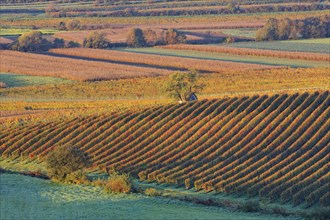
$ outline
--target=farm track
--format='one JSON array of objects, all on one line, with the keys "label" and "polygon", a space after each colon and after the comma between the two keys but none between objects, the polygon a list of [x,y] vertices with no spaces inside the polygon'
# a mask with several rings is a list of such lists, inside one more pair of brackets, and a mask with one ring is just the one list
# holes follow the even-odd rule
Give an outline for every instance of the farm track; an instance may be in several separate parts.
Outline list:
[{"label": "farm track", "polygon": [[177,105],[168,105],[152,108],[139,112],[130,112],[107,115],[96,115],[75,118],[70,121],[56,121],[35,125],[27,125],[2,129],[0,151],[3,157],[15,158],[19,157],[42,160],[50,150],[59,145],[72,145],[80,148],[90,155],[94,168],[113,169],[123,172],[128,172],[139,179],[179,185],[186,184],[187,189],[193,187],[198,190],[221,192],[240,195],[259,196],[271,200],[296,205],[305,204],[309,206],[318,205],[329,206],[329,179],[330,105],[329,91],[288,95],[259,96],[210,100],[205,100]]}]

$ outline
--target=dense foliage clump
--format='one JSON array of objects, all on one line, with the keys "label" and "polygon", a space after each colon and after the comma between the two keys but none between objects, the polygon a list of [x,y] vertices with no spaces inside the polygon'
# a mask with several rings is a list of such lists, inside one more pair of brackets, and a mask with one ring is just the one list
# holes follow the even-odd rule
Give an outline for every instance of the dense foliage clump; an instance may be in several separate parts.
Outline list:
[{"label": "dense foliage clump", "polygon": [[131,192],[132,188],[132,186],[129,175],[125,174],[121,174],[115,173],[113,174],[111,174],[105,186],[105,190],[108,192],[119,193],[127,193]]},{"label": "dense foliage clump", "polygon": [[143,33],[142,29],[138,28],[134,28],[129,31],[127,38],[127,45],[131,47],[142,47],[146,46],[147,43]]},{"label": "dense foliage clump", "polygon": [[170,29],[165,32],[164,43],[167,44],[182,44],[186,42],[186,36],[185,34],[174,29]]},{"label": "dense foliage clump", "polygon": [[101,32],[92,32],[88,37],[84,39],[83,44],[83,46],[87,48],[102,49],[108,48],[110,47],[110,43],[106,38],[106,34]]},{"label": "dense foliage clump", "polygon": [[33,31],[24,34],[19,37],[17,41],[16,41],[12,44],[11,49],[20,51],[29,52],[35,52],[46,51],[50,49],[53,46],[51,41],[45,39],[40,31]]},{"label": "dense foliage clump", "polygon": [[191,72],[185,73],[178,72],[170,75],[167,83],[165,86],[165,92],[167,92],[170,97],[175,98],[182,102],[187,101],[189,100],[189,96],[193,93],[195,93],[201,91],[204,87],[204,85],[200,84],[199,85],[197,81],[198,79],[198,75],[196,71],[192,70]]},{"label": "dense foliage clump", "polygon": [[81,173],[77,173],[73,175],[72,174],[77,171],[81,170],[89,164],[89,160],[87,155],[82,151],[76,147],[72,147],[60,146],[50,153],[46,159],[47,166],[48,170],[48,173],[51,178],[55,180],[64,181],[69,176],[71,180],[73,176],[81,176]]},{"label": "dense foliage clump", "polygon": [[316,17],[312,17],[306,18],[302,20],[292,20],[288,18],[282,19],[277,19],[273,18],[269,19],[264,27],[258,30],[256,37],[256,39],[260,41],[267,40],[279,40],[296,39],[319,38],[330,37],[330,16],[326,16]]}]

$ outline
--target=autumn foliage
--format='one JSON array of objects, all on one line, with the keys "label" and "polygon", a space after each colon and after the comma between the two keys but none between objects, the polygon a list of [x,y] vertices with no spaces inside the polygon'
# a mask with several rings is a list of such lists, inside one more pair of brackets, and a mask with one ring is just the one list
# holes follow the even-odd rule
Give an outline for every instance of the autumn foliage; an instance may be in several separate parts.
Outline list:
[{"label": "autumn foliage", "polygon": [[2,157],[28,157],[32,160],[43,160],[56,143],[63,145],[70,144],[89,154],[92,163],[99,167],[110,168],[115,167],[119,172],[129,173],[144,180],[162,183],[185,185],[189,188],[193,187],[197,190],[212,191],[262,197],[275,201],[289,202],[296,205],[304,203],[310,205],[319,204],[329,207],[327,190],[330,176],[328,170],[330,114],[330,104],[329,91],[288,95],[284,94],[206,100],[154,107],[141,111],[113,114],[94,115],[77,117],[69,120],[55,120],[48,122],[11,127],[1,130],[2,143],[0,147]]}]

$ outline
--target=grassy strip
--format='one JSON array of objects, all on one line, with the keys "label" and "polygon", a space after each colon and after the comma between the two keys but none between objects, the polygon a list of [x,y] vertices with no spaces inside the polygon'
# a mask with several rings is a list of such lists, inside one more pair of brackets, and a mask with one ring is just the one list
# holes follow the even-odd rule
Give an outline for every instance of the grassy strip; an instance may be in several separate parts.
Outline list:
[{"label": "grassy strip", "polygon": [[274,66],[286,66],[294,68],[301,67],[307,68],[310,67],[328,67],[330,62],[324,61],[314,61],[297,59],[281,58],[276,57],[271,59],[266,56],[255,56],[231,54],[226,53],[222,52],[223,53],[208,52],[192,50],[178,50],[174,49],[152,48],[138,48],[136,49],[124,49],[124,51],[128,51],[133,52],[145,54],[153,54],[167,56],[179,57],[192,58],[206,60],[223,61],[227,61],[235,63],[238,65],[244,64],[249,65],[253,64]]},{"label": "grassy strip", "polygon": [[[266,202],[261,202],[256,199],[236,198],[226,195],[219,195],[212,193],[207,193],[197,192],[193,190],[185,190],[181,187],[175,188],[162,184],[158,184],[147,182],[142,182],[138,180],[133,180],[133,193],[141,193],[150,196],[160,196],[165,198],[183,201],[200,205],[222,207],[234,212],[250,212],[293,218],[312,216],[317,211],[319,215],[320,210],[303,210],[299,208],[289,208],[284,205],[270,204]],[[47,179],[45,164],[26,161],[6,159],[0,159],[0,173],[7,173],[20,174],[40,178]],[[105,180],[108,176],[108,173],[98,172],[93,172],[89,174],[92,179],[91,185],[95,187],[101,187],[106,183]]]}]

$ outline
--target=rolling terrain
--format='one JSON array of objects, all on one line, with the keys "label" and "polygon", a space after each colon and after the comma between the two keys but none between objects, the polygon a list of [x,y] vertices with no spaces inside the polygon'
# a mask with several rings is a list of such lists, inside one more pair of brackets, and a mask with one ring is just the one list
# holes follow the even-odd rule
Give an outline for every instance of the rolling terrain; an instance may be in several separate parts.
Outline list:
[{"label": "rolling terrain", "polygon": [[[330,215],[330,35],[330,2],[323,0],[170,0],[45,0],[0,0],[0,50],[1,54],[0,71],[0,219],[251,219],[328,219]],[[68,175],[60,183],[53,175],[46,157],[60,146],[79,148],[88,155],[91,163]],[[127,194],[116,194],[117,190],[110,187],[113,177],[125,176],[125,181],[116,185],[130,185],[131,191]],[[178,103],[177,96],[183,97],[192,93],[198,95],[198,101]]]},{"label": "rolling terrain", "polygon": [[176,185],[184,185],[188,188],[230,194],[264,198],[276,202],[308,206],[329,206],[330,197],[329,190],[329,181],[330,119],[330,101],[329,92],[319,92],[288,95],[284,94],[268,96],[259,96],[206,100],[181,104],[174,104],[154,107],[143,111],[137,111],[76,117],[69,120],[55,120],[37,124],[33,123],[1,129],[1,142],[0,151],[3,158],[23,158],[42,161],[49,151],[60,145],[70,145],[78,147],[89,154],[93,164],[90,169],[115,170],[128,173],[143,180]]}]

